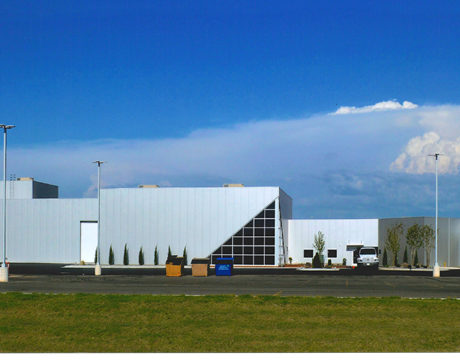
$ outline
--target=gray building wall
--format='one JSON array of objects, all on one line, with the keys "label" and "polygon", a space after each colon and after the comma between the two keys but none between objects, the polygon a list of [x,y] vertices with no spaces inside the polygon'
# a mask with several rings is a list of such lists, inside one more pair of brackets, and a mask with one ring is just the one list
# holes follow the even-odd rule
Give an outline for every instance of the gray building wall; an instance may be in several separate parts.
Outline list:
[{"label": "gray building wall", "polygon": [[[6,195],[7,199],[28,199],[51,198],[58,198],[59,191],[58,186],[32,180],[7,180],[6,187]],[[3,181],[0,181],[1,189],[3,189]],[[3,190],[0,189],[0,193],[3,194]]]},{"label": "gray building wall", "polygon": [[[24,199],[20,200],[7,200],[7,257],[10,262],[70,263],[78,263],[80,259],[80,221],[97,221],[97,199]],[[0,207],[0,219],[3,215],[3,208]],[[0,233],[3,232],[3,226],[0,221]],[[1,258],[3,258],[3,247],[0,251]]]},{"label": "gray building wall", "polygon": [[[460,219],[456,218],[438,218],[438,262],[440,266],[460,266]],[[391,218],[379,220],[379,247],[382,253],[380,259],[382,261],[388,229],[400,223],[403,225],[404,233],[400,240],[400,249],[398,255],[398,262],[402,263],[405,248],[407,244],[406,234],[409,227],[417,223],[419,226],[428,225],[435,229],[435,217],[411,217],[409,218]],[[418,250],[418,258],[421,263],[426,264],[427,259],[425,249],[423,248]],[[433,247],[430,254],[430,266],[433,266],[435,262],[435,251]],[[389,265],[393,258],[391,253],[387,249]],[[410,250],[408,246],[408,254],[410,258]]]}]

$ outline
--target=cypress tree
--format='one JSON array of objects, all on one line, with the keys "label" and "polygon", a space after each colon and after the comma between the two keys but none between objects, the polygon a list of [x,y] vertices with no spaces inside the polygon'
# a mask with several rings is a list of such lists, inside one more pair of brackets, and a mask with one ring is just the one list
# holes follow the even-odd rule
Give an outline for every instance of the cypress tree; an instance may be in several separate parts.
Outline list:
[{"label": "cypress tree", "polygon": [[414,266],[418,267],[419,263],[418,254],[417,250],[415,253],[414,262]]},{"label": "cypress tree", "polygon": [[144,256],[142,246],[141,247],[139,253],[138,259],[139,263],[139,265],[144,265]]},{"label": "cypress tree", "polygon": [[129,255],[127,245],[126,243],[124,249],[123,264],[125,265],[129,265]]},{"label": "cypress tree", "polygon": [[313,258],[312,262],[313,268],[321,268],[322,266],[320,259],[319,253],[317,252],[316,252]]},{"label": "cypress tree", "polygon": [[385,247],[384,251],[382,263],[383,266],[388,266],[388,260],[387,251]]},{"label": "cypress tree", "polygon": [[157,246],[155,246],[154,257],[154,265],[158,265],[159,263],[159,255],[158,251]]},{"label": "cypress tree", "polygon": [[403,263],[408,263],[408,258],[407,247],[406,245],[403,257]]},{"label": "cypress tree", "polygon": [[171,252],[170,246],[168,246],[168,258],[171,257],[172,253]]},{"label": "cypress tree", "polygon": [[114,263],[114,253],[111,245],[110,247],[109,252],[109,265],[113,265]]},{"label": "cypress tree", "polygon": [[187,251],[185,246],[184,248],[183,255],[184,261],[184,265],[187,265]]},{"label": "cypress tree", "polygon": [[98,252],[97,254],[97,249],[96,247],[95,254],[94,263],[97,264]]}]

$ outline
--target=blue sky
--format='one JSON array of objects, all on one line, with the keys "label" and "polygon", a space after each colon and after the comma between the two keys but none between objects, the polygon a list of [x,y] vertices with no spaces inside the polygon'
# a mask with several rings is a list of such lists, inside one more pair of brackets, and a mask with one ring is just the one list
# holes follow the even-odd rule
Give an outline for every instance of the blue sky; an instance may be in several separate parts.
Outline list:
[{"label": "blue sky", "polygon": [[[94,159],[109,160],[104,166],[105,186],[134,186],[140,183],[159,183],[165,186],[218,186],[225,182],[242,182],[248,185],[279,185],[293,197],[295,217],[366,217],[431,215],[433,191],[432,163],[426,162],[426,152],[442,150],[447,154],[441,168],[441,216],[460,216],[458,184],[460,109],[460,50],[459,3],[452,1],[367,1],[250,1],[73,1],[5,1],[0,4],[0,115],[4,122],[18,125],[9,136],[9,172],[60,185],[63,197],[94,196]],[[334,114],[340,107],[347,107],[342,113]]]}]

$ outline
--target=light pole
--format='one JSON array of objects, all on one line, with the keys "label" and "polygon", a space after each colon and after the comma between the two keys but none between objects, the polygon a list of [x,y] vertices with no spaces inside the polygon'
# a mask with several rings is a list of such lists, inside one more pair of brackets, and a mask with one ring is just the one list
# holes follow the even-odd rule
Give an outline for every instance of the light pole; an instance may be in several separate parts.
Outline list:
[{"label": "light pole", "polygon": [[101,256],[100,251],[100,210],[101,208],[100,203],[101,205],[100,198],[100,180],[101,164],[105,163],[102,161],[95,161],[92,163],[96,163],[98,167],[98,220],[97,225],[98,223],[97,232],[97,262],[95,265],[95,276],[100,276],[101,274],[101,269],[100,260]]},{"label": "light pole", "polygon": [[10,125],[0,124],[0,128],[3,128],[4,132],[4,144],[3,175],[3,260],[2,265],[0,269],[0,282],[8,282],[8,269],[6,266],[6,187],[7,155],[7,130],[11,129],[15,127],[15,125]]},{"label": "light pole", "polygon": [[438,264],[438,169],[437,165],[438,159],[441,154],[437,153],[435,153],[435,154],[428,155],[431,156],[435,158],[435,164],[436,186],[436,196],[435,217],[435,264],[433,270],[433,277],[440,277],[440,268]]}]

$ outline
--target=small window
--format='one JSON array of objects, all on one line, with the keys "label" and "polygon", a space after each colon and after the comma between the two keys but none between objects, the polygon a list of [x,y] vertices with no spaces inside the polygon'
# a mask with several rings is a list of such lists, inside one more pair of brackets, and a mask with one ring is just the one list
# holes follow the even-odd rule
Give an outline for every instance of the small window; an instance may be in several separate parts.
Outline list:
[{"label": "small window", "polygon": [[328,258],[337,258],[337,250],[335,249],[329,249],[328,252]]},{"label": "small window", "polygon": [[304,249],[304,258],[313,258],[313,249]]}]

